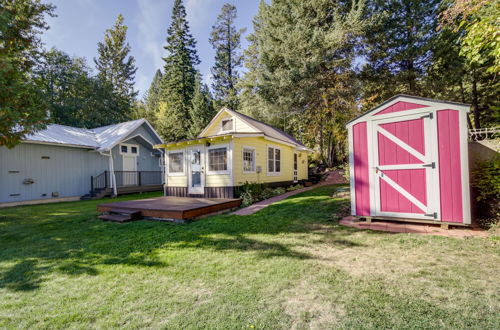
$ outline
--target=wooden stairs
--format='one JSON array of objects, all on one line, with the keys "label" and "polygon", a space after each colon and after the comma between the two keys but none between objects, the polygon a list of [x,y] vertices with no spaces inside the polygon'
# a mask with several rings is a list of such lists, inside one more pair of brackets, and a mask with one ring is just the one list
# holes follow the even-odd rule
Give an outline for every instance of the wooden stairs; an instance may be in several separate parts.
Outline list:
[{"label": "wooden stairs", "polygon": [[122,223],[139,220],[143,218],[142,217],[141,211],[135,210],[121,209],[117,208],[113,208],[108,211],[107,214],[100,215],[99,218],[100,219],[105,221],[109,221]]}]

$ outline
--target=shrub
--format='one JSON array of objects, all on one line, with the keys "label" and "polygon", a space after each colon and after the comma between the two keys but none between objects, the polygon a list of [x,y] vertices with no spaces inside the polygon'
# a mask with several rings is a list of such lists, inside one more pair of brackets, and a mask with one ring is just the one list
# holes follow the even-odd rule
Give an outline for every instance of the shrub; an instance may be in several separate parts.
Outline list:
[{"label": "shrub", "polygon": [[287,188],[286,191],[292,191],[297,190],[302,188],[304,187],[300,184],[296,184],[298,185],[293,185]]},{"label": "shrub", "polygon": [[491,160],[479,163],[472,173],[471,185],[476,189],[478,205],[477,205],[479,221],[478,221],[481,226],[486,228],[495,227],[500,223],[500,157],[497,157]]}]

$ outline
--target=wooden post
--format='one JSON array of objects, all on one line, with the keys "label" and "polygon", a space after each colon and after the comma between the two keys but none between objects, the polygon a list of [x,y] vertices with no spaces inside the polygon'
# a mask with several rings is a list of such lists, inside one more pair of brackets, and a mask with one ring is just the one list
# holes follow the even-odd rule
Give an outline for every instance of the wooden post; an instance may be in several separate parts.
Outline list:
[{"label": "wooden post", "polygon": [[91,191],[90,189],[91,193],[94,191],[94,186],[93,181],[94,177],[92,175],[91,177]]},{"label": "wooden post", "polygon": [[140,171],[136,172],[138,173],[138,185],[141,186],[141,172]]}]

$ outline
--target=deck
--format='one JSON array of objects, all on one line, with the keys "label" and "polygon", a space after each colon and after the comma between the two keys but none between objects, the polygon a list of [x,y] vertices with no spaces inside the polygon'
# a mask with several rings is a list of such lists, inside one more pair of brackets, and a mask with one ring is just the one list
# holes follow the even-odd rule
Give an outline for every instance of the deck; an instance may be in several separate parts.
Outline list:
[{"label": "deck", "polygon": [[[101,204],[96,207],[99,212],[106,212],[110,214],[122,215],[123,221],[117,220],[113,220],[111,215],[108,220],[103,215],[101,219],[121,222],[131,221],[144,217],[165,219],[188,220],[193,219],[231,209],[241,206],[241,199],[205,198],[173,197],[163,197],[135,200]],[[134,217],[127,218],[126,215],[131,214],[134,210]]]}]

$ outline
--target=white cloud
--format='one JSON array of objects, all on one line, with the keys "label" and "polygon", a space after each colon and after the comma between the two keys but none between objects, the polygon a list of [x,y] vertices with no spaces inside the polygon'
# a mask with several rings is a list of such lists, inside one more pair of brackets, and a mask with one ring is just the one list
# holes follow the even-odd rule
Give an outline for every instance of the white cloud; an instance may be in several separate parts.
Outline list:
[{"label": "white cloud", "polygon": [[136,51],[141,58],[140,63],[148,63],[149,68],[140,68],[136,80],[136,88],[141,91],[141,95],[146,91],[156,70],[163,66],[163,62],[162,57],[166,55],[164,49],[166,33],[170,17],[169,12],[170,3],[166,1],[159,2],[155,0],[137,0],[138,10],[135,20],[138,30],[136,46]]}]

